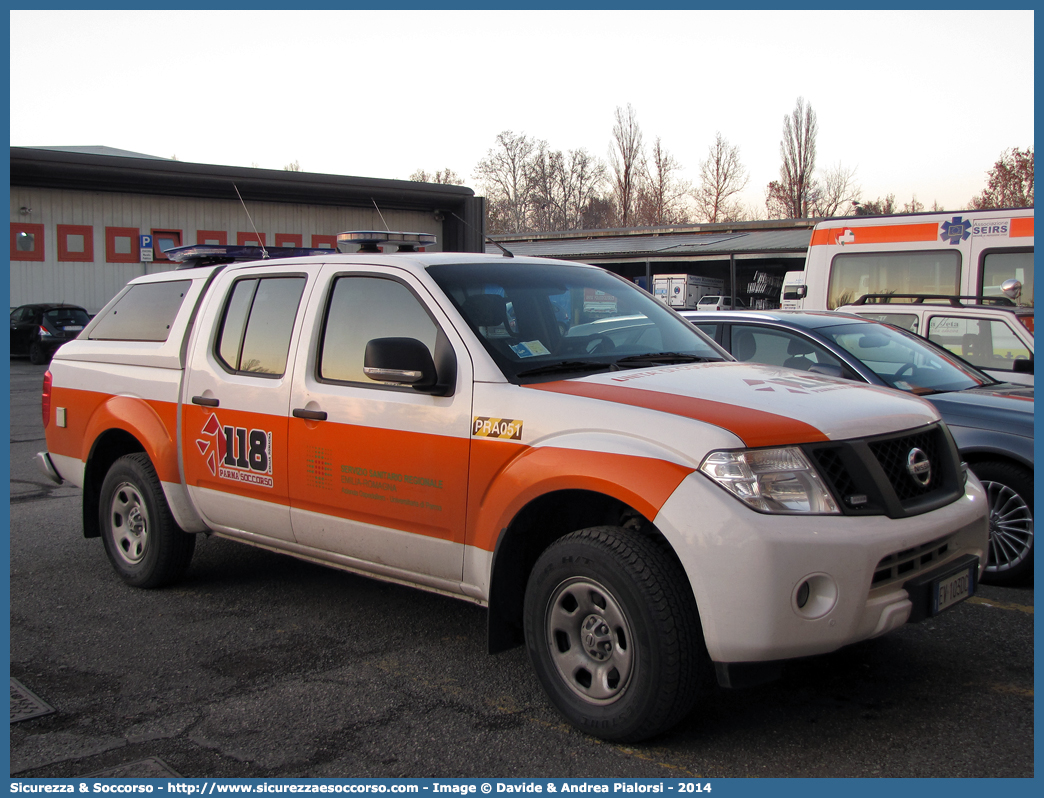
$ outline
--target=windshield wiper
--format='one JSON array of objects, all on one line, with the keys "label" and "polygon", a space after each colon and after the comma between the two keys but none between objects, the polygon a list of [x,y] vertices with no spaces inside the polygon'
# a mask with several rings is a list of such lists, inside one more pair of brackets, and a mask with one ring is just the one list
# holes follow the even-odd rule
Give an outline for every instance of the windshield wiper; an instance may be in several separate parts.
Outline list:
[{"label": "windshield wiper", "polygon": [[705,362],[721,362],[723,358],[703,356],[674,352],[649,353],[624,357],[615,361],[616,366],[631,364],[639,365],[650,363],[682,363]]},{"label": "windshield wiper", "polygon": [[613,364],[603,361],[563,361],[544,365],[521,371],[516,373],[516,377],[522,377],[543,374],[590,370],[611,369]]}]

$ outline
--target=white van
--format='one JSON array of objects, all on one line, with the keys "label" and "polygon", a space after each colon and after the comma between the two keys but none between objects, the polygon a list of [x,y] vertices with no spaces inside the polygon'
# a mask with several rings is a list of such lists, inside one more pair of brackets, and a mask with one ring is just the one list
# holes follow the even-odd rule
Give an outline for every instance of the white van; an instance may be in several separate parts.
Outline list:
[{"label": "white van", "polygon": [[810,240],[804,276],[806,291],[803,309],[834,309],[854,302],[864,295],[887,293],[980,296],[1002,296],[1001,284],[1015,278],[1023,285],[1019,305],[1033,305],[1034,292],[1033,263],[1034,210],[1029,208],[828,219],[817,224]]},{"label": "white van", "polygon": [[799,310],[803,308],[807,289],[805,285],[805,271],[789,271],[785,273],[781,293],[781,309],[792,310]]}]

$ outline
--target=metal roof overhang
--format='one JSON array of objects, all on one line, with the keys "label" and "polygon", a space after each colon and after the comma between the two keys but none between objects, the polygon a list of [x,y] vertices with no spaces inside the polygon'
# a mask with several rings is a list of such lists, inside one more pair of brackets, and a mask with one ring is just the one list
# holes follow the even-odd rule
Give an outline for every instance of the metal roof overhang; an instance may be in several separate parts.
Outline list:
[{"label": "metal roof overhang", "polygon": [[[577,239],[559,239],[531,241],[500,241],[515,254],[520,255],[579,260],[587,262],[608,261],[616,263],[723,260],[733,256],[736,260],[775,258],[790,258],[804,260],[811,237],[811,228],[803,229],[731,232],[716,234],[697,233],[656,236],[613,236]],[[500,251],[487,244],[486,251],[493,254]]]},{"label": "metal roof overhang", "polygon": [[127,157],[21,147],[10,147],[10,185],[237,200],[236,186],[245,200],[320,205],[371,205],[374,201],[383,209],[413,210],[462,209],[475,200],[474,191],[468,187],[405,181],[190,163],[163,159]]}]

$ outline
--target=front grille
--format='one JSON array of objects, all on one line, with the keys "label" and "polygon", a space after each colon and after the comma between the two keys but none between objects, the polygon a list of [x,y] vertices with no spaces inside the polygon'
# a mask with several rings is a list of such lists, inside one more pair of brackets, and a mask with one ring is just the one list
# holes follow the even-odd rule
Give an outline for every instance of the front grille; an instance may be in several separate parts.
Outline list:
[{"label": "front grille", "polygon": [[820,469],[821,475],[828,483],[834,486],[836,492],[843,497],[849,497],[857,493],[856,486],[844,465],[841,456],[835,449],[821,449],[816,452],[816,461]]},{"label": "front grille", "polygon": [[[894,518],[916,515],[950,503],[962,495],[964,489],[957,450],[947,430],[939,423],[921,429],[867,439],[810,444],[804,447],[845,514],[852,515],[887,515]],[[911,456],[917,462],[927,460],[930,475],[923,484],[910,469]],[[914,450],[920,450],[926,456],[922,459]]]},{"label": "front grille", "polygon": [[[935,490],[942,473],[942,469],[937,443],[938,439],[937,430],[930,430],[913,435],[870,443],[870,448],[887,475],[892,486],[901,502],[921,497]],[[908,458],[911,452],[918,448],[927,455],[933,477],[925,486],[908,471]]]},{"label": "front grille", "polygon": [[942,560],[950,551],[949,542],[951,535],[913,548],[893,553],[883,558],[876,566],[872,581],[872,587],[876,588],[895,582],[904,581],[929,569]]}]

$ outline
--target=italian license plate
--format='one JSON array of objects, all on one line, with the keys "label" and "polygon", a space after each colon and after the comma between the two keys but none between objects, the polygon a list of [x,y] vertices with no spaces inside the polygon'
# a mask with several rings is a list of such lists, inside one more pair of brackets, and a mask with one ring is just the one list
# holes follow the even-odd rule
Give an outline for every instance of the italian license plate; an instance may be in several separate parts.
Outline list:
[{"label": "italian license plate", "polygon": [[974,582],[973,565],[941,577],[932,582],[932,615],[937,614],[973,595],[974,591]]},{"label": "italian license plate", "polygon": [[83,327],[82,325],[70,325],[63,327],[64,331],[82,331]]}]

